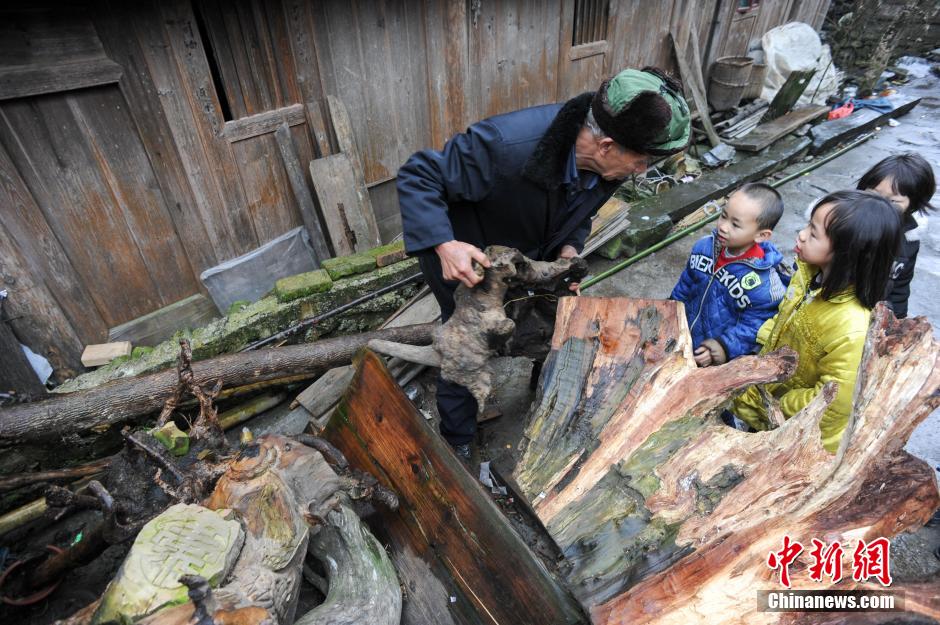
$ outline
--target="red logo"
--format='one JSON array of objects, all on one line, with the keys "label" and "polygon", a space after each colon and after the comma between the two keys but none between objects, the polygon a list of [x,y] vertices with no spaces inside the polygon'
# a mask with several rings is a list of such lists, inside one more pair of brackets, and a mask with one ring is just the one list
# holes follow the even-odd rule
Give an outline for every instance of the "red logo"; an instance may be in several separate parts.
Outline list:
[{"label": "red logo", "polygon": [[[885,537],[879,537],[867,543],[860,539],[854,551],[852,561],[852,579],[856,581],[866,581],[870,578],[875,578],[885,587],[890,586],[892,579],[890,573],[890,543]],[[813,561],[808,568],[810,580],[823,584],[827,577],[833,583],[839,582],[843,577],[842,561],[845,551],[838,540],[829,545],[813,537],[813,548],[809,553]],[[791,587],[789,567],[805,549],[799,541],[793,541],[789,536],[784,535],[782,550],[769,552],[766,565],[773,570],[780,569],[780,582],[787,588]]]}]

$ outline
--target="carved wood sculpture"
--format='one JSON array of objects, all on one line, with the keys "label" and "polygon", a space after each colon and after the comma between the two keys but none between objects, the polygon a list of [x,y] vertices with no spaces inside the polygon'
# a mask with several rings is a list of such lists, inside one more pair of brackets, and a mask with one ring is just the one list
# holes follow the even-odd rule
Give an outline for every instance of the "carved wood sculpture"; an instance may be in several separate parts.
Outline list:
[{"label": "carved wood sculpture", "polygon": [[[559,302],[558,321],[524,443],[525,450],[514,479],[566,557],[568,585],[597,624],[619,623],[668,625],[782,623],[793,614],[757,611],[757,589],[784,589],[767,563],[769,553],[782,549],[784,534],[807,547],[790,572],[794,588],[827,589],[832,583],[810,581],[807,570],[814,537],[828,545],[839,540],[845,549],[844,570],[850,571],[857,541],[888,537],[923,524],[940,504],[940,494],[931,468],[902,449],[915,426],[940,403],[940,350],[925,319],[897,320],[880,304],[873,315],[855,395],[855,408],[840,452],[832,456],[821,447],[817,421],[836,390],[827,386],[805,410],[772,431],[750,434],[722,425],[717,415],[723,402],[748,384],[783,379],[794,369],[792,353],[740,358],[722,366],[698,369],[693,362],[684,314],[675,302],[581,297]],[[911,612],[940,617],[940,598],[911,590],[905,608]],[[850,574],[834,589],[854,588]]]},{"label": "carved wood sculpture", "polygon": [[524,356],[540,362],[548,353],[547,347],[554,328],[556,304],[561,297],[572,295],[568,284],[579,282],[587,273],[587,261],[578,257],[550,262],[531,260],[515,249],[502,246],[489,246],[484,251],[492,263],[488,269],[475,265],[483,280],[472,289],[459,284],[454,294],[456,309],[450,319],[434,332],[432,347],[418,347],[399,345],[381,340],[370,341],[369,347],[378,352],[421,364],[440,367],[442,378],[469,388],[477,401],[479,414],[483,413],[492,388],[492,372],[488,363],[496,355]]}]

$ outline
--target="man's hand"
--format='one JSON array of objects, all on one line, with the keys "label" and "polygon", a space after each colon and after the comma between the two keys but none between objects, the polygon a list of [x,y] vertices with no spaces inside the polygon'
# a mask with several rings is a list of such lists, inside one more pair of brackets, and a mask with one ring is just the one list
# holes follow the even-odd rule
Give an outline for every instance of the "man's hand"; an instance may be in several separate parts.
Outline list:
[{"label": "man's hand", "polygon": [[719,365],[727,362],[727,355],[724,349],[720,343],[713,339],[705,339],[694,352],[694,358],[697,364],[701,367],[712,365]]},{"label": "man's hand", "polygon": [[477,274],[473,266],[473,260],[479,263],[486,268],[490,268],[490,261],[483,251],[473,245],[454,240],[436,245],[435,250],[440,259],[444,280],[458,280],[470,289],[482,280],[482,276]]},{"label": "man's hand", "polygon": [[[558,259],[567,258],[573,258],[578,256],[577,250],[573,246],[565,244],[561,249],[558,255]],[[575,292],[576,295],[580,295],[580,282],[575,282],[568,285],[569,290]]]}]

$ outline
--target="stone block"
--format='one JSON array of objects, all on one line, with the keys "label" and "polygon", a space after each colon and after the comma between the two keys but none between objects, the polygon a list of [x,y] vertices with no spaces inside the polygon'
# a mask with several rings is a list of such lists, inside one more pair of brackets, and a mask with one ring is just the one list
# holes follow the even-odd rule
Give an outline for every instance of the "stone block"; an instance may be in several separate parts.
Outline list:
[{"label": "stone block", "polygon": [[226,520],[231,514],[230,510],[215,511],[196,505],[177,503],[146,524],[139,533],[127,557],[113,580],[108,586],[91,621],[95,625],[107,623],[132,623],[162,608],[188,602],[187,588],[178,581],[183,574],[195,574],[206,578],[211,586],[216,587],[224,580],[239,555],[244,542],[244,532],[237,520]]},{"label": "stone block", "polygon": [[403,260],[407,257],[403,239],[395,242],[366,251],[365,253],[375,258],[377,267],[384,267]]},{"label": "stone block", "polygon": [[376,259],[372,256],[366,253],[361,253],[329,259],[322,261],[321,266],[328,273],[330,278],[334,280],[368,272],[376,268]]},{"label": "stone block", "polygon": [[313,294],[327,291],[331,288],[333,283],[331,277],[327,271],[323,269],[316,270],[280,279],[276,282],[274,291],[279,302],[289,302]]},{"label": "stone block", "polygon": [[620,257],[623,249],[623,241],[620,233],[596,250],[596,253],[605,258],[612,260]]}]

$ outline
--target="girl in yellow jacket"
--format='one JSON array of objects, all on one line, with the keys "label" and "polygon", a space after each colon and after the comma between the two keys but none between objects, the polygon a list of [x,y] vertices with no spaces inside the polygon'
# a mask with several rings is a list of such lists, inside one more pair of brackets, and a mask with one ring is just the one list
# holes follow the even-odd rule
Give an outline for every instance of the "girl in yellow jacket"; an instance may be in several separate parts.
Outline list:
[{"label": "girl in yellow jacket", "polygon": [[[806,406],[827,382],[838,382],[838,392],[820,420],[822,444],[833,454],[838,448],[850,414],[855,383],[873,306],[884,296],[894,256],[900,241],[901,225],[898,211],[886,200],[873,192],[852,190],[832,193],[819,200],[813,208],[810,223],[798,233],[794,251],[797,257],[796,270],[777,314],[762,325],[757,338],[762,354],[788,345],[798,353],[799,359],[795,374],[784,382],[765,385],[766,390],[779,401],[784,417],[790,418]],[[733,414],[756,430],[769,430],[770,424],[760,395],[755,387],[750,387],[732,403]]]}]

